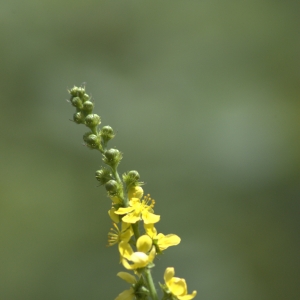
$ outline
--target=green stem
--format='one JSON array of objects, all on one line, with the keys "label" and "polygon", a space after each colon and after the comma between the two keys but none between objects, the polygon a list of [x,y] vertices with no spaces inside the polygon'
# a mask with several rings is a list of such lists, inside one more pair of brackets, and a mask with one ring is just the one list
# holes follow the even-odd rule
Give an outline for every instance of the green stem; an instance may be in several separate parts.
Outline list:
[{"label": "green stem", "polygon": [[152,277],[150,269],[146,268],[144,272],[145,278],[147,282],[149,289],[150,294],[152,299],[154,300],[158,300],[157,292],[156,291]]},{"label": "green stem", "polygon": [[133,224],[132,223],[132,227],[134,234],[136,242],[137,240],[140,236],[139,227],[139,221],[137,222]]}]

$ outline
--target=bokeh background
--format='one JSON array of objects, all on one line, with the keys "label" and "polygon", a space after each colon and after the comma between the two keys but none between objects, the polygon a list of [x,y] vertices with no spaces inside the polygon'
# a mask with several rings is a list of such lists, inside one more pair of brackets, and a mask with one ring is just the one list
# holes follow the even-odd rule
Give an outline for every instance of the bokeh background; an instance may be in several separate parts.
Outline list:
[{"label": "bokeh background", "polygon": [[163,216],[158,226],[160,232],[178,234],[182,239],[181,245],[169,249],[157,263],[154,272],[155,281],[163,282],[163,270],[174,265],[177,276],[187,279],[189,291],[198,290],[197,300],[259,300],[300,299],[299,223],[300,173],[300,125],[299,118],[300,70],[299,1],[217,1],[94,1],[46,0],[13,1],[0,2],[1,167],[0,172],[0,300],[53,300],[112,299],[129,286],[115,275],[123,268],[119,265],[117,248],[105,248],[111,222],[107,215],[110,203],[103,188],[98,186],[93,174],[101,165],[101,155],[82,146],[82,136],[86,129],[69,121],[75,111],[65,100],[68,96],[67,89],[85,82],[88,93],[92,94],[103,125],[111,125],[118,133],[111,143],[125,154],[119,171],[139,170],[146,190],[156,201],[156,212]]}]

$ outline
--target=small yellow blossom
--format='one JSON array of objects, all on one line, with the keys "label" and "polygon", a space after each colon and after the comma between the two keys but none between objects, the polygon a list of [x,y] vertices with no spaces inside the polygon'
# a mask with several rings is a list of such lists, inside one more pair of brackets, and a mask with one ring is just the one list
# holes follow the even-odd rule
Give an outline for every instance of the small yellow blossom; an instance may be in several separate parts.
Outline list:
[{"label": "small yellow blossom", "polygon": [[121,228],[121,232],[116,224],[117,223],[113,223],[114,228],[111,228],[109,233],[108,234],[108,246],[111,246],[122,241],[128,242],[133,234],[133,230],[132,229],[131,224],[123,222],[122,223]]},{"label": "small yellow blossom", "polygon": [[[126,290],[119,294],[117,298],[114,299],[116,300],[133,300],[135,296],[135,291],[133,287],[129,287],[131,288],[128,290]],[[127,282],[132,284],[136,284],[137,282],[136,278],[132,275],[126,272],[120,272],[116,275],[118,276]]]},{"label": "small yellow blossom", "polygon": [[[145,224],[154,223],[158,222],[160,220],[160,216],[158,215],[153,214],[153,209],[155,202],[154,200],[150,198],[150,195],[146,195],[142,201],[138,198],[131,198],[129,202],[129,207],[123,208],[125,207],[121,207],[116,211],[113,212],[118,215],[123,215],[127,214],[122,219],[124,222],[129,223],[135,223],[138,221],[143,220]],[[148,203],[151,202],[149,206]]]},{"label": "small yellow blossom", "polygon": [[174,234],[171,234],[165,235],[161,233],[157,234],[157,231],[153,224],[144,224],[144,227],[146,232],[148,236],[150,236],[153,241],[154,245],[158,247],[157,251],[159,252],[164,250],[171,246],[174,246],[179,244],[181,240],[180,237]]},{"label": "small yellow blossom", "polygon": [[188,300],[192,299],[196,296],[197,292],[195,291],[194,290],[192,294],[187,294],[187,286],[185,280],[181,278],[175,277],[174,278],[175,272],[173,267],[170,267],[165,270],[164,277],[165,282],[169,292],[180,300]]},{"label": "small yellow blossom", "polygon": [[[150,237],[146,235],[142,235],[144,236],[139,237],[137,241],[137,252],[134,252],[128,242],[122,241],[119,244],[119,250],[121,257],[121,261],[124,267],[129,270],[134,270],[146,267],[146,266],[154,260],[156,252],[155,247],[152,247],[152,241]],[[132,262],[132,264],[128,264],[130,263],[128,261]]]}]

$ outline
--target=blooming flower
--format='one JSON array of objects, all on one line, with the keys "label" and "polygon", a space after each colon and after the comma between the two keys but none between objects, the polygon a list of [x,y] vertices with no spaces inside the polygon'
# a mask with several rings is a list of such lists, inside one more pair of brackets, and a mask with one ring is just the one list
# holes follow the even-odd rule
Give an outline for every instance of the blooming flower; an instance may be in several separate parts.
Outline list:
[{"label": "blooming flower", "polygon": [[[135,291],[133,287],[130,287],[130,289],[126,290],[119,294],[117,298],[114,299],[116,300],[133,300],[135,296]],[[120,272],[116,275],[118,276],[127,282],[132,284],[133,285],[137,283],[137,282],[136,278],[132,275],[126,272]]]},{"label": "blooming flower", "polygon": [[197,292],[195,291],[194,290],[192,294],[187,294],[187,286],[185,280],[180,278],[174,277],[175,273],[174,268],[170,267],[165,270],[164,277],[165,282],[168,290],[167,292],[170,293],[176,297],[180,300],[188,300],[192,299],[196,296]]},{"label": "blooming flower", "polygon": [[[143,220],[145,224],[154,223],[158,222],[160,220],[160,216],[158,215],[153,214],[153,209],[155,202],[154,200],[150,198],[150,195],[146,195],[142,201],[138,198],[131,198],[129,202],[129,207],[123,208],[125,207],[121,207],[116,211],[113,212],[118,215],[123,215],[127,214],[122,219],[124,222],[129,223],[135,223],[140,220],[142,219]],[[149,206],[148,203],[151,202]]]},{"label": "blooming flower", "polygon": [[[128,242],[122,241],[119,244],[119,250],[121,257],[121,261],[124,267],[129,270],[134,270],[146,267],[146,266],[154,260],[156,252],[155,247],[152,247],[152,239],[147,235],[143,235],[138,238],[137,243],[137,252],[134,252]],[[132,264],[131,265],[128,261],[132,262]]]},{"label": "blooming flower", "polygon": [[133,230],[132,229],[131,224],[123,222],[122,223],[121,228],[121,232],[116,224],[117,223],[113,223],[114,228],[111,228],[109,233],[108,234],[108,246],[111,246],[122,241],[128,242],[133,234]]},{"label": "blooming flower", "polygon": [[179,244],[181,240],[180,237],[174,234],[171,234],[165,235],[161,233],[157,234],[157,231],[153,224],[144,224],[144,227],[146,232],[148,236],[150,236],[153,241],[153,244],[158,248],[157,251],[158,252],[162,251],[166,249],[171,246],[174,246]]}]

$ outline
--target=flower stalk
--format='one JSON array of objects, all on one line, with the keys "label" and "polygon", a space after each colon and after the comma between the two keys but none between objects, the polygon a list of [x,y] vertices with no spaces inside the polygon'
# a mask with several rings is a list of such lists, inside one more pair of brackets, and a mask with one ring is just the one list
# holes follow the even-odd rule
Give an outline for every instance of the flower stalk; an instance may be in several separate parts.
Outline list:
[{"label": "flower stalk", "polygon": [[[108,147],[109,141],[115,137],[113,129],[109,126],[100,127],[101,121],[100,116],[94,113],[94,105],[84,87],[74,87],[69,91],[70,97],[70,102],[76,111],[73,116],[73,122],[84,125],[90,130],[84,134],[83,139],[87,147],[101,152],[103,163],[107,165],[96,171],[95,175],[100,184],[105,186],[111,207],[108,213],[113,222],[113,226],[108,233],[108,246],[118,245],[119,253],[119,260],[124,268],[133,273],[120,272],[116,275],[130,284],[129,289],[120,293],[114,300],[158,300],[158,293],[152,277],[151,270],[154,266],[154,260],[169,247],[178,245],[181,240],[177,235],[157,233],[156,225],[162,217],[154,213],[155,200],[151,198],[150,194],[144,195],[139,173],[135,169],[119,176],[118,167],[123,157],[122,153],[117,149]],[[175,272],[173,267],[168,267],[164,275],[165,284],[160,284],[162,300],[190,300],[196,296],[196,291],[188,295],[185,279],[174,277]]]}]

